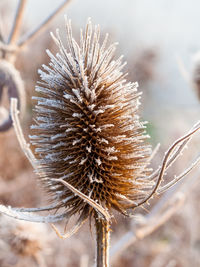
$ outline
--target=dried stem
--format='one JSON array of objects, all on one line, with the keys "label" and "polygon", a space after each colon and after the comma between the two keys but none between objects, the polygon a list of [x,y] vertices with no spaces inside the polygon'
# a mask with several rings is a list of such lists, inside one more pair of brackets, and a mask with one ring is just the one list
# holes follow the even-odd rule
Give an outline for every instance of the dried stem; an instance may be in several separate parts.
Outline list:
[{"label": "dried stem", "polygon": [[[25,108],[25,96],[24,85],[19,73],[13,66],[13,65],[8,62],[4,60],[1,60],[0,65],[0,102],[3,91],[7,87],[8,98],[11,99],[12,97],[18,99],[18,106],[22,112],[23,115]],[[7,131],[12,125],[12,120],[10,114],[8,114],[8,115],[5,119],[5,120],[0,123],[0,132]]]},{"label": "dried stem", "polygon": [[16,41],[18,37],[21,27],[22,20],[24,12],[25,7],[27,0],[20,0],[17,8],[15,17],[11,32],[8,39],[8,44],[12,44],[16,43]]},{"label": "dried stem", "polygon": [[23,48],[25,46],[36,37],[37,37],[37,35],[44,31],[46,28],[59,12],[60,12],[68,5],[69,5],[72,0],[66,0],[50,15],[37,27],[34,30],[23,37],[22,38],[18,43],[19,48]]},{"label": "dried stem", "polygon": [[108,251],[109,249],[109,224],[107,221],[97,218],[95,219],[96,229],[96,240],[97,244],[96,259],[96,266],[99,267],[108,267],[109,265],[108,261],[109,255]]},{"label": "dried stem", "polygon": [[[178,145],[179,145],[185,142],[193,136],[193,134],[197,132],[200,128],[200,124],[198,122],[194,128],[187,134],[175,141],[173,145],[169,148],[163,160],[159,175],[155,185],[151,193],[143,200],[136,205],[140,206],[144,204],[149,202],[147,201],[150,199],[156,194],[159,187],[163,180],[163,177],[167,168],[168,162],[169,162],[172,157],[174,149],[176,151]],[[178,180],[174,179],[170,185],[170,187],[175,184],[176,184],[176,182],[182,178],[194,168],[192,167],[196,165],[196,163],[194,163],[190,169],[190,166],[186,172],[185,171],[183,176],[181,173],[181,178],[178,178]],[[199,160],[196,161],[199,162]],[[171,158],[170,157],[171,155]]]}]

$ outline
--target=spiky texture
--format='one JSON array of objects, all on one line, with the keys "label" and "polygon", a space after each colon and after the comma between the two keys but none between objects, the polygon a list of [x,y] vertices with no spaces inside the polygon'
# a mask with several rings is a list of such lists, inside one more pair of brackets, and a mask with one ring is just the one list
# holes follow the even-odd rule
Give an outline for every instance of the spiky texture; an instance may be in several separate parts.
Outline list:
[{"label": "spiky texture", "polygon": [[100,46],[99,42],[100,34],[99,26],[95,26],[94,32],[90,20],[88,20],[84,34],[80,32],[80,45],[73,39],[70,21],[66,20],[67,36],[67,49],[63,44],[57,31],[56,37],[52,35],[60,51],[55,57],[51,52],[47,51],[51,61],[48,66],[43,65],[44,71],[39,71],[42,80],[35,90],[42,96],[33,97],[38,101],[35,107],[36,115],[36,124],[32,126],[35,134],[31,137],[40,166],[45,175],[43,182],[50,193],[52,193],[61,206],[66,208],[70,215],[80,213],[85,217],[94,213],[90,206],[59,182],[54,181],[50,178],[62,178],[86,195],[107,209],[113,208],[125,214],[128,207],[146,197],[146,190],[151,183],[145,179],[148,172],[147,166],[151,148],[145,143],[144,126],[140,121],[137,114],[139,102],[139,94],[137,90],[137,83],[127,83],[125,79],[126,74],[121,71],[125,64],[121,63],[122,56],[118,60],[113,60],[116,44],[112,44],[106,49],[107,35]]}]

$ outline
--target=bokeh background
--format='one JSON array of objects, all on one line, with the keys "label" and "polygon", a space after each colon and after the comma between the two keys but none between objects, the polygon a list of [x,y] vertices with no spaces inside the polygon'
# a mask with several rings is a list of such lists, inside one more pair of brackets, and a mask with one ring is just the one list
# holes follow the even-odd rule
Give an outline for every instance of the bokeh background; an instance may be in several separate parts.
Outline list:
[{"label": "bokeh background", "polygon": [[[91,16],[93,24],[100,24],[102,35],[109,31],[110,37],[110,42],[119,42],[117,55],[124,54],[124,59],[127,63],[126,70],[129,74],[130,80],[139,82],[139,90],[143,92],[140,115],[145,120],[150,121],[146,129],[151,136],[150,141],[154,147],[159,141],[162,145],[152,163],[152,167],[158,166],[161,162],[164,152],[171,143],[186,132],[200,117],[200,105],[196,88],[193,79],[193,74],[195,67],[195,58],[200,48],[200,18],[199,14],[200,6],[199,0],[175,0],[171,1],[163,0],[83,0],[72,0],[70,6],[60,13],[45,32],[40,35],[17,56],[16,66],[22,76],[25,83],[27,99],[27,107],[25,117],[22,123],[27,139],[32,121],[32,104],[31,97],[34,93],[35,82],[39,79],[37,71],[43,63],[48,64],[48,58],[45,52],[47,48],[55,52],[55,47],[48,32],[60,27],[65,38],[63,13],[72,19],[74,34],[78,39],[79,27],[84,28],[87,18]],[[76,234],[71,238],[65,241],[58,239],[50,227],[16,222],[0,216],[0,266],[16,266],[81,267],[92,266],[94,261],[95,239],[94,230],[87,224]],[[122,251],[112,263],[113,267],[123,266],[132,267],[200,267],[200,194],[200,178],[188,195],[184,206],[163,226],[151,235]],[[7,205],[32,207],[39,206],[46,203],[46,198],[30,165],[21,151],[16,139],[13,129],[5,133],[0,133],[0,202]],[[32,30],[46,18],[62,1],[58,0],[28,0],[21,35]],[[8,38],[18,0],[0,0],[0,23],[4,37]],[[200,147],[198,138],[195,138],[182,158],[169,170],[166,180],[173,175],[181,172],[194,158]],[[126,219],[116,215],[117,221],[113,226],[112,240],[111,244],[115,244],[121,237],[134,228],[134,219]],[[151,207],[147,207],[148,211],[139,209],[135,212],[145,215],[151,211]],[[198,177],[198,168],[186,180]],[[159,201],[154,199],[152,205]],[[6,103],[6,93],[4,97]]]}]

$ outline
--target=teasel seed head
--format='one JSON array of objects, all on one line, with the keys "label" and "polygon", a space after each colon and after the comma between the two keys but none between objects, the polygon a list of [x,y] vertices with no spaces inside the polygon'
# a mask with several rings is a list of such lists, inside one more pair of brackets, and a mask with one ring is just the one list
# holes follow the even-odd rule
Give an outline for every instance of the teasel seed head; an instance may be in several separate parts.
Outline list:
[{"label": "teasel seed head", "polygon": [[114,59],[116,44],[112,44],[106,49],[108,34],[100,45],[100,30],[98,25],[93,28],[89,18],[84,33],[80,32],[80,45],[76,42],[72,36],[71,22],[66,19],[67,39],[67,48],[63,45],[57,29],[56,37],[52,34],[53,38],[59,49],[59,53],[55,56],[47,50],[50,60],[49,66],[43,66],[43,71],[39,70],[41,80],[35,88],[40,95],[33,98],[37,101],[35,108],[35,124],[31,127],[35,133],[30,137],[35,148],[35,154],[44,175],[42,182],[54,200],[67,210],[70,215],[78,213],[85,218],[95,213],[94,209],[57,180],[61,178],[102,206],[107,210],[115,209],[126,215],[129,207],[134,203],[141,201],[147,194],[145,190],[152,186],[151,182],[145,180],[149,172],[148,165],[151,148],[146,142],[147,136],[144,132],[145,125],[139,121],[138,110],[140,94],[137,90],[137,83],[126,82],[125,75],[122,70],[126,63],[122,63],[122,57]]}]

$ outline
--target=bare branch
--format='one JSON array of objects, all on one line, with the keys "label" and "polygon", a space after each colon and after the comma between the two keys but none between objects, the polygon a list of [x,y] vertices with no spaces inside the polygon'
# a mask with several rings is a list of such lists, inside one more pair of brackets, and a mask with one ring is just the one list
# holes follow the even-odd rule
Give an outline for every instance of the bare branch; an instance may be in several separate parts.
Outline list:
[{"label": "bare branch", "polygon": [[13,121],[13,125],[16,133],[17,138],[19,142],[20,146],[22,150],[25,154],[28,159],[35,170],[37,170],[37,165],[36,160],[30,148],[30,145],[26,143],[26,141],[23,134],[20,124],[19,118],[18,116],[19,112],[17,109],[17,99],[12,98],[11,101],[11,116]]},{"label": "bare branch", "polygon": [[5,205],[0,205],[0,213],[2,213],[8,216],[16,219],[28,221],[32,222],[47,223],[54,223],[60,221],[61,221],[67,217],[68,215],[68,213],[67,212],[55,215],[42,216],[34,215],[30,213],[16,211],[14,208],[3,206]]},{"label": "bare branch", "polygon": [[18,44],[19,48],[23,48],[25,46],[34,39],[42,32],[45,30],[50,23],[55,17],[58,13],[62,11],[64,8],[70,4],[72,0],[66,0],[48,17],[36,28],[31,32],[26,35],[19,40]]},{"label": "bare branch", "polygon": [[[181,156],[182,151],[186,148],[189,141],[190,141],[191,137],[187,139],[179,145],[171,155],[167,162],[165,171],[166,170],[170,167],[171,167],[173,163],[177,160],[179,156]],[[153,180],[157,178],[159,174],[161,167],[158,168],[158,169],[151,174],[148,178],[148,179]]]},{"label": "bare branch", "polygon": [[56,209],[60,207],[60,205],[58,204],[53,204],[48,206],[37,208],[14,208],[12,209],[18,212],[36,212],[47,211]]},{"label": "bare branch", "polygon": [[54,224],[51,224],[51,225],[53,229],[56,233],[58,237],[62,239],[66,239],[70,237],[76,233],[86,221],[88,219],[86,218],[81,218],[85,216],[83,215],[82,215],[77,222],[70,230],[63,234],[60,233],[60,232]]},{"label": "bare branch", "polygon": [[[12,97],[18,99],[18,108],[22,111],[22,115],[23,114],[25,107],[25,100],[24,85],[19,73],[13,66],[12,64],[4,60],[1,60],[0,65],[0,98],[1,98],[3,91],[4,87],[8,87],[8,95],[9,101]],[[9,116],[0,124],[0,132],[8,130],[12,125],[12,121],[11,116],[8,112]]]},{"label": "bare branch", "polygon": [[12,29],[8,39],[8,44],[12,44],[16,43],[16,41],[20,32],[22,20],[24,12],[25,7],[27,0],[20,0],[18,4],[17,11],[16,9],[16,14],[14,20]]},{"label": "bare branch", "polygon": [[[165,171],[166,170],[170,167],[171,167],[174,162],[176,161],[179,156],[181,156],[182,151],[186,148],[189,141],[190,141],[191,137],[190,137],[184,141],[178,146],[177,147],[171,155],[168,161],[167,162],[166,167]],[[153,180],[158,177],[161,167],[158,168],[158,169],[151,174],[148,178],[148,179]],[[195,129],[199,126],[200,126],[200,122],[197,122],[192,128],[190,131],[194,130]]]},{"label": "bare branch", "polygon": [[174,177],[174,179],[168,183],[166,184],[162,187],[160,187],[157,193],[158,194],[160,194],[164,192],[174,185],[183,178],[191,172],[200,162],[200,156],[198,156],[196,160],[185,170],[179,175]]},{"label": "bare branch", "polygon": [[145,199],[138,203],[138,206],[140,206],[147,202],[157,191],[161,183],[167,166],[168,160],[169,160],[171,155],[173,152],[177,147],[180,144],[189,138],[193,136],[193,134],[197,132],[200,128],[200,123],[199,123],[194,126],[192,131],[191,131],[187,134],[176,141],[175,142],[168,150],[163,160],[162,166],[157,180],[156,185],[155,185],[153,190],[152,191]]}]

